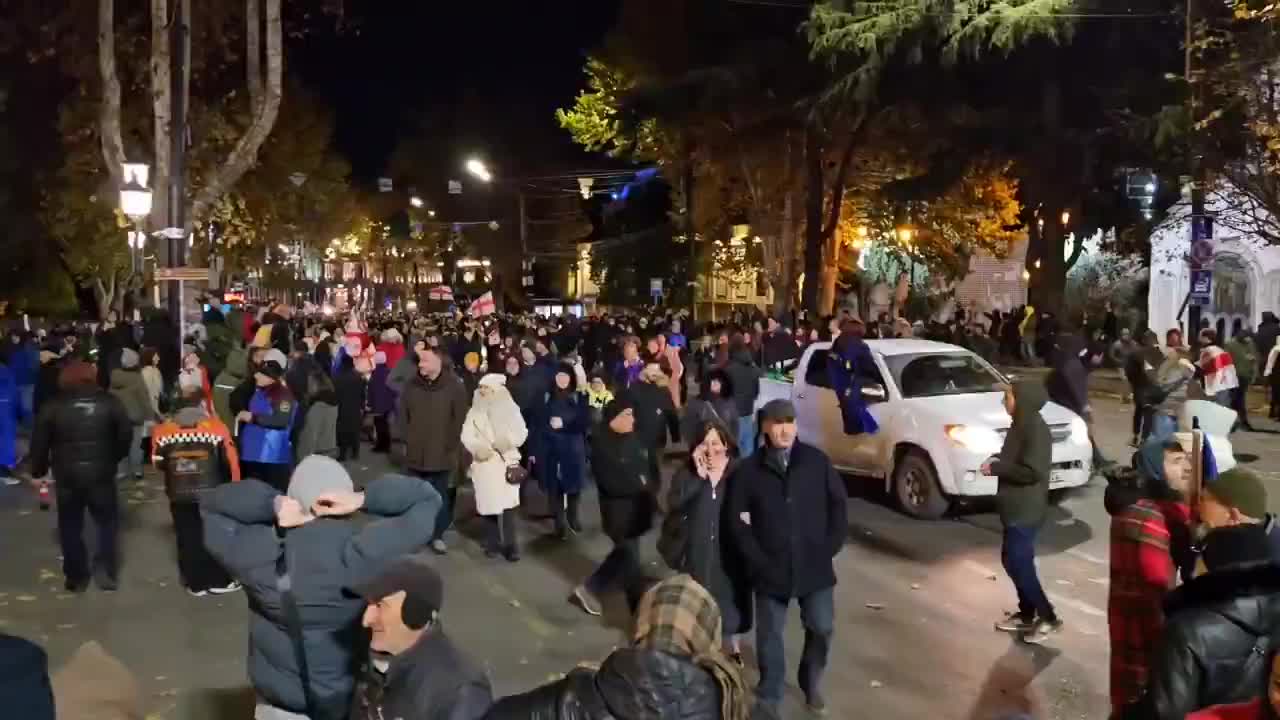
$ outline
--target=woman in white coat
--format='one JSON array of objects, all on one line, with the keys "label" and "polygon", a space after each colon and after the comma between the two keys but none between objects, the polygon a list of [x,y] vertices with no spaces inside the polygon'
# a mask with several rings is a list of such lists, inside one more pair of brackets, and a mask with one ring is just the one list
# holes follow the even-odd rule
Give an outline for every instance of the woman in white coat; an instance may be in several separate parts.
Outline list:
[{"label": "woman in white coat", "polygon": [[469,473],[473,483],[477,513],[492,521],[493,531],[485,552],[490,558],[501,554],[511,563],[519,560],[516,532],[516,510],[520,503],[520,486],[507,481],[507,468],[518,466],[520,461],[519,447],[525,442],[528,432],[520,411],[505,386],[506,376],[499,374],[487,374],[479,382],[473,401],[462,428],[461,441],[473,458]]}]

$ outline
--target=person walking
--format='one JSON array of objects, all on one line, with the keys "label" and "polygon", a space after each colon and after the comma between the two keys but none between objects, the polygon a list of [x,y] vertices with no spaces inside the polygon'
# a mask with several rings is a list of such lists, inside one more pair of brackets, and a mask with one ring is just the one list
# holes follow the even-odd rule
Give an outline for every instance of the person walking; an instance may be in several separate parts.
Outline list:
[{"label": "person walking", "polygon": [[1232,355],[1219,346],[1216,331],[1206,328],[1199,333],[1200,353],[1198,367],[1201,374],[1206,397],[1227,408],[1233,407],[1232,401],[1234,393],[1240,386],[1239,378]]},{"label": "person walking", "polygon": [[233,408],[232,398],[240,386],[245,383],[249,375],[249,361],[250,349],[243,347],[237,347],[231,351],[221,372],[216,376],[212,390],[215,411],[220,420],[229,428],[235,428],[235,417],[242,408]]},{"label": "person walking", "polygon": [[444,598],[443,580],[424,556],[410,555],[396,561],[375,577],[354,589],[367,603],[362,619],[363,626],[371,632],[370,651],[357,683],[351,720],[383,720],[387,718],[419,718],[437,720],[481,720],[492,704],[492,688],[483,668],[452,641],[444,630],[441,612]]},{"label": "person walking", "polygon": [[1049,399],[1043,385],[1030,381],[1016,383],[1005,391],[1004,408],[1013,419],[999,454],[981,468],[984,475],[998,478],[996,502],[1003,530],[1002,549],[1002,564],[1015,589],[1018,601],[1018,611],[1009,613],[994,624],[997,630],[1020,635],[1025,642],[1040,644],[1046,641],[1051,633],[1059,633],[1063,625],[1042,587],[1035,563],[1035,539],[1047,516],[1049,501],[1049,478],[1052,459],[1052,436],[1040,412]]},{"label": "person walking", "polygon": [[725,646],[730,655],[740,662],[741,654],[739,636],[750,630],[752,602],[750,581],[741,555],[726,532],[730,525],[726,499],[736,454],[733,435],[722,422],[712,419],[703,422],[690,436],[691,451],[687,463],[677,471],[668,490],[666,506],[667,513],[658,544],[659,552],[672,570],[688,574],[711,593],[720,609]]},{"label": "person walking", "polygon": [[738,423],[737,432],[737,447],[744,458],[755,450],[756,434],[755,399],[759,392],[759,384],[763,373],[752,361],[750,351],[740,337],[736,336],[730,342],[727,352],[728,363],[724,369],[732,387],[733,398],[737,408]]},{"label": "person walking", "polygon": [[519,466],[520,458],[519,447],[525,443],[528,431],[518,408],[505,387],[506,377],[500,374],[486,374],[480,381],[461,431],[461,442],[472,457],[469,474],[474,486],[477,513],[493,523],[492,533],[486,544],[486,553],[490,558],[501,554],[513,563],[520,559],[516,528],[516,510],[520,504],[520,485],[512,483],[509,478],[510,468]]},{"label": "person walking", "polygon": [[317,365],[310,368],[303,385],[305,414],[295,438],[295,460],[299,461],[311,455],[321,455],[333,458],[339,458],[339,444],[337,430],[339,419],[338,399],[333,382],[325,370]]},{"label": "person walking", "polygon": [[644,445],[650,465],[649,476],[656,483],[660,482],[660,471],[663,452],[668,442],[668,436],[679,438],[679,416],[672,402],[669,390],[669,380],[658,363],[649,363],[642,372],[638,381],[627,391],[632,397],[636,422],[635,431],[638,439]]},{"label": "person walking", "polygon": [[338,411],[336,421],[337,441],[340,461],[359,460],[364,409],[366,404],[366,383],[363,377],[356,371],[354,359],[344,356],[339,365],[339,370],[334,379]]},{"label": "person walking", "polygon": [[74,359],[64,367],[59,379],[61,393],[45,403],[35,424],[30,452],[32,477],[42,478],[52,470],[57,501],[58,531],[62,554],[66,590],[81,593],[88,587],[91,569],[83,539],[84,513],[89,512],[97,529],[97,540],[92,568],[93,578],[101,589],[111,591],[118,587],[118,565],[117,546],[119,525],[116,471],[119,462],[127,454],[133,435],[133,424],[120,400],[99,387],[97,368],[85,362]]},{"label": "person walking", "polygon": [[728,512],[734,544],[742,554],[755,595],[758,660],[761,678],[757,691],[760,700],[776,709],[782,700],[786,661],[783,635],[788,607],[794,599],[799,604],[806,637],[797,678],[810,710],[821,715],[827,710],[820,686],[834,635],[834,558],[844,546],[848,530],[846,488],[826,455],[819,449],[797,440],[796,411],[790,400],[772,400],[759,411],[765,445],[741,463],[728,490]]},{"label": "person walking", "polygon": [[385,454],[391,451],[391,417],[395,410],[396,396],[388,384],[391,368],[384,353],[375,353],[374,362],[374,369],[369,379],[367,392],[370,412],[373,416],[375,432],[374,453]]},{"label": "person walking", "polygon": [[737,446],[738,409],[733,397],[733,385],[727,373],[721,369],[712,369],[702,377],[698,396],[689,400],[681,424],[681,436],[689,449],[696,447],[698,438],[693,437],[709,422],[717,422],[735,433],[734,447]]},{"label": "person walking", "polygon": [[142,449],[143,429],[145,425],[158,419],[158,414],[153,411],[148,390],[139,368],[139,354],[130,348],[125,348],[120,351],[120,365],[110,372],[110,391],[124,406],[132,424],[132,436],[127,457],[121,464],[116,474],[119,479],[130,477],[140,481],[143,471],[143,453]]},{"label": "person walking", "polygon": [[1224,349],[1231,357],[1236,370],[1238,386],[1232,393],[1231,407],[1238,413],[1238,426],[1249,432],[1254,431],[1248,416],[1248,391],[1257,376],[1258,356],[1256,352],[1256,345],[1250,333],[1246,330],[1236,334]]},{"label": "person walking", "polygon": [[585,482],[586,460],[586,439],[590,418],[590,411],[585,399],[578,391],[577,380],[573,366],[562,362],[554,377],[554,384],[549,394],[545,409],[540,414],[546,423],[540,430],[539,457],[534,469],[539,481],[548,498],[554,517],[556,536],[562,540],[582,531],[579,515],[580,496]]},{"label": "person walking", "polygon": [[405,464],[410,471],[430,484],[442,498],[431,541],[431,549],[439,555],[449,552],[443,536],[451,524],[456,491],[453,487],[453,480],[461,461],[461,432],[468,410],[469,401],[462,384],[444,364],[441,350],[428,346],[418,353],[418,373],[406,386],[400,401],[398,425],[403,428],[406,445]]},{"label": "person walking", "polygon": [[226,571],[209,553],[204,543],[201,500],[221,485],[240,480],[239,458],[231,433],[217,417],[208,414],[203,388],[189,384],[183,387],[177,410],[170,419],[157,425],[151,435],[154,463],[163,475],[175,531],[179,571],[183,585],[192,596],[220,595],[238,590],[240,586],[232,581]]},{"label": "person walking", "polygon": [[256,368],[252,379],[256,388],[245,410],[240,411],[236,417],[239,435],[243,476],[259,479],[281,491],[287,486],[294,461],[293,430],[298,412],[297,401],[283,381],[285,372],[283,352],[272,349],[266,351],[262,363]]},{"label": "person walking", "polygon": [[585,581],[574,589],[571,599],[590,615],[599,616],[604,612],[599,597],[615,585],[620,585],[626,594],[630,606],[633,610],[642,590],[639,539],[652,528],[655,508],[656,479],[650,473],[648,450],[637,434],[634,404],[629,393],[623,392],[604,409],[603,424],[592,436],[592,470],[598,487],[602,528],[614,546],[603,561]]},{"label": "person walking", "polygon": [[[204,501],[204,540],[209,551],[245,589],[250,612],[248,673],[258,699],[255,717],[324,720],[345,719],[354,699],[354,670],[365,651],[359,626],[366,602],[351,592],[396,558],[421,549],[430,538],[440,498],[431,487],[409,476],[385,475],[369,483],[363,492],[354,492],[350,474],[334,459],[312,455],[297,465],[285,495],[263,482],[251,478],[218,487]],[[376,521],[358,524],[350,518],[362,509]]]}]

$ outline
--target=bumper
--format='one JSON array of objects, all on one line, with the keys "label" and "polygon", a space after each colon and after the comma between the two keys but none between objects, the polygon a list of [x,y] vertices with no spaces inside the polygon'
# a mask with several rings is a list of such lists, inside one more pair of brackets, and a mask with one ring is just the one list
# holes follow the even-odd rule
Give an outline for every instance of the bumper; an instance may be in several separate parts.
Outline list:
[{"label": "bumper", "polygon": [[[948,459],[951,470],[950,477],[952,488],[943,488],[948,494],[967,497],[995,496],[999,480],[994,476],[982,474],[980,468],[987,459],[957,448]],[[1080,487],[1087,484],[1092,474],[1092,448],[1087,445],[1064,444],[1055,445],[1050,481],[1050,490]]]}]

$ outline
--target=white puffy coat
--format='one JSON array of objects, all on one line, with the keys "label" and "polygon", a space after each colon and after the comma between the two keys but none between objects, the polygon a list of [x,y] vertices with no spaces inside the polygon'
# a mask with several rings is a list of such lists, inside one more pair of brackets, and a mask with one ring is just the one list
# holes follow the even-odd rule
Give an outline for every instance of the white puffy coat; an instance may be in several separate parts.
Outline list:
[{"label": "white puffy coat", "polygon": [[504,511],[518,507],[520,503],[520,487],[509,483],[506,478],[506,468],[520,463],[519,447],[525,442],[528,432],[518,407],[504,386],[492,386],[492,393],[486,398],[478,388],[462,428],[461,441],[473,458],[469,473],[473,482],[477,513],[483,516],[497,515]]}]

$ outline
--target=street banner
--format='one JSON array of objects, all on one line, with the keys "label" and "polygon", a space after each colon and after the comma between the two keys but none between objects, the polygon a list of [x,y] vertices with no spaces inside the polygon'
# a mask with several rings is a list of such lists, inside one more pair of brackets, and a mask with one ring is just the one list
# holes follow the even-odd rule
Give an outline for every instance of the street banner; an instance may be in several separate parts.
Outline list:
[{"label": "street banner", "polygon": [[428,296],[430,300],[453,301],[453,295],[451,287],[445,285],[441,285],[431,288],[428,292]]},{"label": "street banner", "polygon": [[492,314],[496,311],[496,305],[491,291],[487,291],[472,302],[468,312],[475,317],[480,317]]}]

